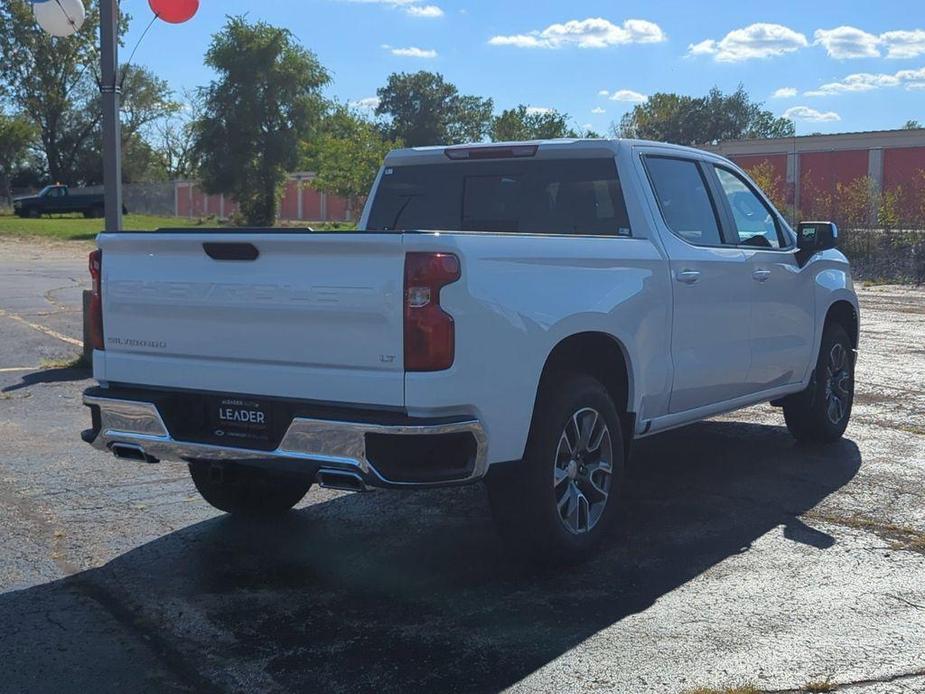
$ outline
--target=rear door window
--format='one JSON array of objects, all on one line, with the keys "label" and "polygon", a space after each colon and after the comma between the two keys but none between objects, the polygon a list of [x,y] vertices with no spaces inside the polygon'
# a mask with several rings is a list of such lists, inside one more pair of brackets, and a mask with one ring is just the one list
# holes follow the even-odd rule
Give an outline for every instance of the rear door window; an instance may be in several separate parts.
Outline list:
[{"label": "rear door window", "polygon": [[674,234],[694,245],[718,246],[723,244],[717,214],[704,177],[697,162],[693,160],[655,156],[645,156],[645,164],[649,178],[665,223]]},{"label": "rear door window", "polygon": [[537,234],[631,235],[624,197],[613,159],[585,159],[454,162],[385,168],[376,194],[367,227],[371,231],[418,230],[453,230]]}]

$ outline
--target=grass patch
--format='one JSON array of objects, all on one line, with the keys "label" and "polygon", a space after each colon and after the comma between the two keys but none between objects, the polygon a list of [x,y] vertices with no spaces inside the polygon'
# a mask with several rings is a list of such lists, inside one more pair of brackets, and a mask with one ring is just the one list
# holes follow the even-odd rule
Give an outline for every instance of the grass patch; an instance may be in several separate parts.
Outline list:
[{"label": "grass patch", "polygon": [[[0,216],[0,236],[34,238],[67,241],[83,241],[92,240],[104,229],[104,219],[86,219],[81,216],[60,216],[35,219],[23,219],[11,216]],[[163,227],[190,226],[193,220],[145,215],[125,215],[124,222],[124,229],[147,231]]]},{"label": "grass patch", "polygon": [[40,365],[43,370],[60,369],[76,369],[87,370],[93,367],[92,365],[82,352],[81,354],[61,359],[43,359]]},{"label": "grass patch", "polygon": [[905,432],[914,434],[916,435],[925,436],[925,426],[920,426],[909,424],[897,424],[895,425],[891,425],[890,428],[897,429]]},{"label": "grass patch", "polygon": [[882,278],[874,278],[872,279],[866,279],[862,281],[862,287],[866,289],[896,284],[896,282],[888,279]]},{"label": "grass patch", "polygon": [[872,532],[888,542],[891,549],[909,551],[925,554],[925,531],[888,522],[884,522],[861,516],[840,516],[823,512],[812,511],[804,515],[805,518],[865,531]]},{"label": "grass patch", "polygon": [[[24,219],[11,215],[0,215],[0,237],[40,238],[63,241],[91,241],[104,229],[104,219],[86,219],[79,215],[67,215],[34,219]],[[130,214],[124,217],[123,225],[126,230],[147,231],[163,228],[215,228],[230,227],[214,217],[192,219],[181,217],[171,217]],[[318,231],[348,231],[356,228],[353,222],[303,222],[281,222],[278,228],[304,228],[308,226]]]},{"label": "grass patch", "polygon": [[[720,688],[702,687],[684,690],[683,694],[766,694],[767,690],[763,690],[751,685],[740,685],[730,687]],[[788,691],[800,692],[804,694],[818,694],[838,691],[838,686],[827,678],[826,680],[814,681],[809,682],[796,690],[785,690]]]}]

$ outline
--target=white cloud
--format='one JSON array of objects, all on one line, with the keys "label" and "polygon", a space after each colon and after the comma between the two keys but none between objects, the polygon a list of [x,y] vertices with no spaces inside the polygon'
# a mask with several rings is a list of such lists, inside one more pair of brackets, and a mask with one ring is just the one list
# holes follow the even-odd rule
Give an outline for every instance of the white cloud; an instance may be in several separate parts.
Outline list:
[{"label": "white cloud", "polygon": [[830,57],[838,59],[848,59],[880,56],[879,46],[881,39],[877,36],[851,26],[841,26],[828,30],[819,29],[814,32],[815,43],[823,46]]},{"label": "white cloud", "polygon": [[717,62],[737,62],[751,59],[773,57],[796,51],[807,46],[808,42],[804,35],[780,24],[764,23],[755,23],[743,28],[731,31],[719,40],[708,39],[689,46],[688,56],[711,55]]},{"label": "white cloud", "polygon": [[444,12],[439,6],[433,5],[422,4],[422,0],[343,0],[341,1],[359,4],[375,4],[398,9],[413,17],[428,18],[436,18],[444,16]]},{"label": "white cloud", "polygon": [[925,82],[912,82],[906,85],[906,90],[911,91],[925,91]]},{"label": "white cloud", "polygon": [[601,90],[598,92],[598,96],[605,96],[603,97],[609,96],[609,91],[607,90]]},{"label": "white cloud", "polygon": [[601,107],[596,107],[590,111],[592,112],[590,113],[597,114],[602,114],[607,113],[605,109]]},{"label": "white cloud", "polygon": [[838,59],[881,57],[881,50],[885,50],[887,58],[895,59],[912,58],[925,54],[925,29],[890,31],[875,35],[852,26],[842,26],[827,30],[820,29],[814,33],[815,43],[824,46],[829,56]]},{"label": "white cloud", "polygon": [[797,88],[789,87],[783,87],[778,89],[772,94],[772,98],[791,98],[796,96],[798,92]]},{"label": "white cloud", "polygon": [[717,53],[717,42],[711,39],[707,39],[698,43],[689,45],[688,50],[688,55],[692,56],[703,55],[711,55]]},{"label": "white cloud", "polygon": [[614,101],[634,103],[643,103],[649,98],[645,95],[635,91],[627,89],[621,89],[616,91],[610,96],[610,100]]},{"label": "white cloud", "polygon": [[793,120],[799,120],[811,122],[829,122],[840,121],[841,117],[834,111],[822,112],[806,106],[795,106],[788,109],[783,113],[783,117]]},{"label": "white cloud", "polygon": [[909,69],[901,70],[895,73],[895,77],[905,82],[913,82],[925,80],[925,67],[915,69]]},{"label": "white cloud", "polygon": [[925,80],[925,66],[924,68],[901,70],[893,74],[881,73],[859,73],[851,74],[839,81],[824,84],[817,88],[803,93],[807,96],[817,97],[851,93],[867,92],[883,88],[890,88]]},{"label": "white cloud", "polygon": [[374,110],[380,105],[380,99],[376,96],[370,96],[372,97],[367,97],[350,102],[350,106],[366,110]]},{"label": "white cloud", "polygon": [[406,47],[396,48],[385,45],[382,47],[389,50],[391,54],[396,56],[426,59],[432,59],[437,57],[438,55],[437,51],[432,49],[423,49],[416,47]]},{"label": "white cloud", "polygon": [[925,30],[918,29],[911,31],[892,31],[881,34],[880,37],[887,49],[887,57],[896,59],[909,58],[913,58],[921,55],[925,55]]},{"label": "white cloud", "polygon": [[413,17],[430,18],[435,18],[443,16],[444,12],[440,7],[433,5],[411,5],[406,8],[406,13]]},{"label": "white cloud", "polygon": [[620,27],[603,18],[590,18],[582,20],[572,20],[562,23],[553,24],[541,30],[536,30],[525,34],[499,35],[490,38],[489,44],[497,46],[511,46],[521,48],[536,48],[555,49],[571,46],[577,46],[583,48],[602,48],[614,45],[637,43],[655,43],[664,41],[668,38],[657,24],[645,20],[635,19],[627,19]]},{"label": "white cloud", "polygon": [[555,110],[553,108],[530,106],[526,108],[526,113],[530,115],[535,115],[551,113]]},{"label": "white cloud", "polygon": [[892,87],[900,84],[900,80],[894,75],[866,73],[856,73],[849,75],[840,81],[823,84],[817,89],[805,92],[806,96],[822,96],[845,93],[870,91],[884,87]]}]

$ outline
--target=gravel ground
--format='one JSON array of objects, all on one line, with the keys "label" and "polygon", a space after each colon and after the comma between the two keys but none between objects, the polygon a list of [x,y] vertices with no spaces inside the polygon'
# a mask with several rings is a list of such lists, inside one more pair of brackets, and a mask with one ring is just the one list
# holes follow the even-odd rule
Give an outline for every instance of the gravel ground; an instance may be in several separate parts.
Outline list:
[{"label": "gravel ground", "polygon": [[79,292],[86,279],[84,246],[0,243],[0,691],[229,691],[577,691],[672,692],[749,683],[764,691],[792,691],[827,680],[846,692],[924,692],[925,682],[925,292],[896,286],[862,290],[862,337],[855,416],[843,442],[826,448],[798,447],[786,433],[778,409],[758,407],[640,442],[634,453],[621,529],[598,558],[581,567],[538,573],[511,561],[492,528],[482,486],[429,492],[352,495],[313,489],[295,514],[278,523],[244,524],[217,513],[199,499],[183,467],[121,463],[82,444],[77,435],[89,423],[79,395],[90,383],[85,372],[36,366],[74,354],[80,334]]}]

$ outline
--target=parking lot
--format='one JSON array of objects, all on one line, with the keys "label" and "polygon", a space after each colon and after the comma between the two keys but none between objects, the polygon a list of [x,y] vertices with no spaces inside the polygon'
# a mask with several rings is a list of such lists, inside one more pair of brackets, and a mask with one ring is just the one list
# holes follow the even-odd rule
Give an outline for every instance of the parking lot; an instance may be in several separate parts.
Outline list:
[{"label": "parking lot", "polygon": [[925,684],[925,290],[888,286],[861,289],[862,331],[854,418],[842,443],[827,447],[800,447],[787,435],[779,411],[766,405],[639,442],[629,472],[621,527],[601,555],[583,567],[539,572],[512,562],[493,530],[483,486],[426,492],[351,495],[314,488],[291,517],[276,523],[248,524],[219,514],[199,499],[184,467],[120,462],[81,443],[78,433],[90,424],[79,395],[91,383],[86,372],[61,366],[80,350],[80,290],[88,284],[85,247],[79,244],[41,245],[0,240],[0,691],[497,691],[588,691],[669,692],[751,685],[762,691],[798,691],[823,683],[858,692],[923,692]]}]

